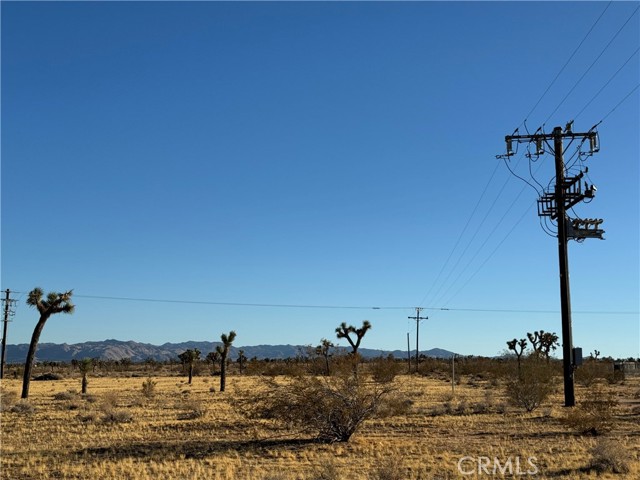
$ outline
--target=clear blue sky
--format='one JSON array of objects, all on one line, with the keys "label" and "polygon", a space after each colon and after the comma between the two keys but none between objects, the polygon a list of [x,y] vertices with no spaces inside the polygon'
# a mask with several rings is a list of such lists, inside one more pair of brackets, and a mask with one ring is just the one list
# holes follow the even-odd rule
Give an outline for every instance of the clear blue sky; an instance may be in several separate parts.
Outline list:
[{"label": "clear blue sky", "polygon": [[[546,132],[575,118],[574,131],[586,131],[600,121],[601,152],[585,160],[598,195],[589,205],[576,206],[578,216],[605,218],[606,241],[570,242],[574,345],[616,357],[640,356],[639,295],[639,116],[639,2],[612,2],[562,72],[562,68],[608,4],[604,2],[240,3],[2,2],[2,288],[25,293],[37,285],[48,291],[75,290],[76,314],[49,319],[40,341],[75,343],[110,338],[156,343],[219,339],[220,333],[236,329],[238,346],[273,343],[315,344],[323,337],[332,338],[339,322],[374,324],[362,346],[389,349],[405,349],[407,330],[414,346],[413,306],[422,305],[430,319],[421,326],[421,349],[439,347],[466,354],[495,355],[506,347],[505,341],[539,329],[560,333],[557,241],[543,232],[535,208],[536,192],[511,174],[495,155],[505,152],[504,138],[524,121],[532,132],[544,123]],[[38,315],[21,299],[8,336],[9,343],[28,342]],[[98,299],[92,296],[207,302],[404,308],[289,308]],[[535,178],[546,187],[554,173],[549,155],[532,164]],[[512,158],[513,169],[530,180],[527,159]]]}]

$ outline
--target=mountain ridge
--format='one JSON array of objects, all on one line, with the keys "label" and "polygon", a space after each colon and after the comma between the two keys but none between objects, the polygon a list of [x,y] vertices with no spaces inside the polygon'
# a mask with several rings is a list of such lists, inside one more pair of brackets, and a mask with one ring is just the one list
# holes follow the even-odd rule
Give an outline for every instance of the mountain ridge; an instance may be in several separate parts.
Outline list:
[{"label": "mountain ridge", "polygon": [[[36,355],[36,361],[59,361],[68,362],[74,359],[91,358],[98,358],[104,360],[117,360],[128,358],[135,362],[140,362],[150,358],[157,361],[177,360],[178,355],[188,349],[199,349],[203,358],[217,346],[222,343],[205,341],[166,342],[160,345],[138,342],[132,340],[124,341],[113,339],[109,339],[101,341],[90,341],[73,344],[39,343]],[[255,357],[259,359],[282,359],[305,355],[310,348],[315,348],[308,345],[293,345],[289,344],[273,345],[262,345],[230,347],[230,358],[237,358],[239,350],[243,350],[245,356],[249,358]],[[7,363],[24,363],[29,344],[8,344],[6,358]],[[392,355],[396,358],[407,358],[407,352],[399,350],[387,350],[360,348],[359,353],[366,358]],[[443,349],[436,348],[420,352],[421,355],[438,358],[450,358],[455,353]],[[337,347],[338,351],[349,351],[348,347]],[[411,354],[415,355],[414,349]]]}]

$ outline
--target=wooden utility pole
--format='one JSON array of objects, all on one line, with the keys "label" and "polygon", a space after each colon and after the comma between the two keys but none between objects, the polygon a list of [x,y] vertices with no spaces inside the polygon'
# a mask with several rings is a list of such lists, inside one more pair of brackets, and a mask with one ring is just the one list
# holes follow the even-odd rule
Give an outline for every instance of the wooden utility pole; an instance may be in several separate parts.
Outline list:
[{"label": "wooden utility pole", "polygon": [[419,324],[421,320],[427,320],[429,317],[421,317],[420,312],[424,309],[420,307],[416,307],[416,316],[414,317],[409,316],[408,318],[416,321],[416,373],[418,373],[419,363]]},{"label": "wooden utility pole", "polygon": [[0,379],[4,379],[4,373],[6,361],[6,349],[7,333],[9,318],[11,316],[15,313],[11,306],[17,301],[10,299],[10,294],[11,292],[8,288],[5,292],[5,298],[1,300],[4,304],[4,316],[3,320],[4,324],[3,327],[2,348],[0,364]]},{"label": "wooden utility pole", "polygon": [[[572,128],[573,122],[569,122],[563,131],[562,127],[555,127],[551,134],[537,133],[530,135],[506,135],[507,153],[497,157],[507,159],[514,154],[512,142],[535,144],[535,155],[538,156],[546,153],[545,145],[555,156],[555,185],[553,191],[543,191],[538,200],[538,217],[549,217],[557,222],[557,232],[561,309],[563,357],[564,391],[565,407],[575,407],[574,370],[581,357],[581,349],[573,349],[568,254],[568,240],[573,239],[580,242],[587,238],[602,238],[604,231],[600,227],[603,219],[570,219],[567,214],[568,210],[581,201],[594,198],[596,189],[594,185],[583,184],[582,180],[587,171],[582,171],[576,176],[567,178],[565,174],[566,170],[563,157],[564,151],[564,138],[571,141],[582,138],[581,145],[588,140],[589,150],[584,152],[580,150],[577,155],[589,156],[599,151],[598,136],[595,126],[586,133],[573,133]],[[549,145],[548,141],[553,141],[553,148]]]},{"label": "wooden utility pole", "polygon": [[410,341],[409,332],[407,332],[407,350],[408,368],[408,372],[410,375],[411,371],[411,365],[410,346]]}]

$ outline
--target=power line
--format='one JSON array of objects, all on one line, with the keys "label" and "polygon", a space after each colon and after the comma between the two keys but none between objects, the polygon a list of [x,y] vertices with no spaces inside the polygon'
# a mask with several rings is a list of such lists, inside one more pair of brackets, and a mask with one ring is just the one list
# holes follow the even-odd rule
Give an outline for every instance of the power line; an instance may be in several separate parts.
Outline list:
[{"label": "power line", "polygon": [[498,170],[499,164],[496,165],[476,204],[473,210],[468,218],[462,231],[459,235],[457,240],[440,270],[430,288],[419,303],[419,305],[422,305],[440,279],[452,256],[458,246],[478,208],[487,191],[490,184]]},{"label": "power line", "polygon": [[[227,306],[270,308],[296,308],[319,309],[351,309],[384,310],[398,310],[402,309],[411,310],[415,310],[415,307],[405,306],[364,306],[330,305],[292,304],[258,303],[227,302],[192,300],[167,299],[111,296],[87,295],[80,295],[74,294],[74,298],[82,298],[99,300],[118,301],[129,301],[155,303],[191,304],[202,305]],[[549,310],[515,309],[494,309],[430,307],[419,307],[423,310],[442,311],[486,312],[523,313],[558,313],[558,311]],[[636,315],[640,313],[639,311],[577,311],[576,313],[600,315],[605,314],[628,315]],[[24,292],[12,290],[11,293],[27,293]]]},{"label": "power line", "polygon": [[608,112],[603,118],[601,121],[602,123],[607,118],[625,101],[640,87],[640,83],[639,83],[619,102],[615,105],[613,109]]},{"label": "power line", "polygon": [[580,112],[572,118],[576,120],[584,111],[600,94],[611,82],[618,74],[631,60],[640,50],[639,46],[632,54],[624,63],[609,79],[591,99],[587,103],[580,111]]},{"label": "power line", "polygon": [[544,122],[546,124],[549,120],[571,94],[601,57],[609,47],[619,34],[629,22],[637,12],[640,8],[640,6],[638,6],[624,23],[614,35],[604,48],[596,58],[577,81]]},{"label": "power line", "polygon": [[610,1],[592,25],[578,45],[565,63],[538,100],[529,112],[525,117],[525,119],[521,125],[522,126],[537,107],[567,66],[585,41],[602,17],[609,7],[614,1]]}]

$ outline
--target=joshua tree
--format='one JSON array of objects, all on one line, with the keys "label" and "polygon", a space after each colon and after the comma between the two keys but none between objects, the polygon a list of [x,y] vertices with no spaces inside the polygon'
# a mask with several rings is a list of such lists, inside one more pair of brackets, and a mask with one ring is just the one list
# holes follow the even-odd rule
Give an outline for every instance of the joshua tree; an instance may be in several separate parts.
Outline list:
[{"label": "joshua tree", "polygon": [[326,371],[326,375],[330,375],[329,357],[331,356],[330,349],[334,347],[334,344],[328,340],[323,338],[320,344],[316,347],[315,351],[316,355],[324,357]]},{"label": "joshua tree", "polygon": [[92,369],[92,359],[88,358],[85,358],[79,362],[79,369],[82,375],[82,387],[81,393],[86,395],[87,391],[87,387],[88,383],[87,376],[88,372]]},{"label": "joshua tree", "polygon": [[597,350],[595,350],[591,353],[591,357],[595,360],[597,361],[598,357],[599,357],[601,352]]},{"label": "joshua tree", "polygon": [[[521,358],[525,349],[527,345],[527,339],[522,339],[518,340],[514,338],[513,340],[507,342],[509,350],[513,350],[516,354],[518,367],[518,377],[521,377]],[[518,349],[519,346],[519,351]]]},{"label": "joshua tree", "polygon": [[213,352],[209,352],[205,358],[207,362],[212,364],[212,375],[215,375],[216,365],[218,363],[220,356],[220,354],[216,351],[211,351]]},{"label": "joshua tree", "polygon": [[551,351],[557,349],[559,336],[554,333],[546,332],[543,330],[533,332],[535,334],[527,333],[527,335],[532,344],[534,350],[534,354],[540,356],[544,356],[548,364],[549,361]]},{"label": "joshua tree", "polygon": [[179,355],[179,359],[181,360],[182,364],[188,367],[188,384],[192,383],[193,372],[194,366],[197,360],[199,360],[201,352],[196,348],[194,349],[189,349]]},{"label": "joshua tree", "polygon": [[60,293],[52,292],[48,294],[46,299],[43,299],[44,293],[41,288],[34,288],[29,294],[26,302],[28,306],[36,307],[40,315],[39,321],[34,329],[26,359],[24,372],[22,393],[21,398],[26,399],[28,398],[32,369],[36,351],[40,336],[44,326],[49,317],[54,314],[61,313],[71,314],[74,310],[74,306],[71,300],[72,290],[64,293]]},{"label": "joshua tree", "polygon": [[[362,339],[368,330],[372,328],[372,327],[369,321],[365,320],[361,328],[356,328],[350,325],[348,327],[344,321],[341,325],[336,328],[337,339],[345,338],[348,342],[352,348],[351,355],[356,356],[359,347]],[[351,333],[355,334],[356,338],[352,339],[350,335]]]},{"label": "joshua tree", "polygon": [[235,331],[231,331],[227,337],[226,333],[221,335],[222,346],[219,345],[215,347],[218,354],[219,352],[221,364],[220,387],[220,392],[225,392],[226,376],[226,370],[227,358],[229,350],[236,336]]},{"label": "joshua tree", "polygon": [[240,374],[242,374],[244,370],[246,364],[247,358],[244,353],[244,349],[243,351],[242,349],[238,351],[238,357],[237,361],[239,365]]}]

